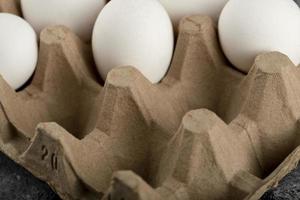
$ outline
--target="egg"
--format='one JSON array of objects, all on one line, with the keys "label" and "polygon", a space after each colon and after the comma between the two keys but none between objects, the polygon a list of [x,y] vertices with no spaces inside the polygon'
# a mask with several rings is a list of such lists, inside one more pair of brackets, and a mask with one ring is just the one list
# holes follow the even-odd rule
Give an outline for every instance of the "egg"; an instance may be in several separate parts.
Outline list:
[{"label": "egg", "polygon": [[175,27],[177,27],[181,19],[186,16],[197,15],[207,15],[211,17],[216,21],[217,21],[222,9],[228,1],[229,0],[176,0],[160,0],[161,3],[165,8],[168,12],[171,17],[173,23]]},{"label": "egg", "polygon": [[300,63],[300,10],[296,3],[292,0],[230,0],[224,8],[220,16],[219,23],[219,34],[221,45],[227,58],[230,60],[233,65],[242,71],[247,73],[251,67],[256,56],[261,53],[272,51],[278,51],[285,54],[297,65]]},{"label": "egg", "polygon": [[174,35],[171,21],[167,13],[160,3],[156,0],[112,0],[102,10],[95,24],[92,40],[92,44],[93,52],[97,67],[100,74],[104,80],[110,70],[116,67],[127,66],[132,66],[136,68],[147,78],[153,83],[157,83],[163,78],[167,71],[172,57],[174,44]]},{"label": "egg", "polygon": [[42,29],[48,26],[57,25],[63,25],[69,28],[79,36],[85,41],[90,41],[94,24],[97,17],[99,13],[104,6],[106,1],[104,0],[21,0],[21,6],[24,17],[29,23],[33,26],[37,33],[40,33]]},{"label": "egg", "polygon": [[36,34],[34,30],[26,21],[19,17],[11,14],[5,13],[0,13],[0,74],[13,89],[17,89],[21,87],[32,75],[35,69],[37,63],[38,55],[38,47]]}]

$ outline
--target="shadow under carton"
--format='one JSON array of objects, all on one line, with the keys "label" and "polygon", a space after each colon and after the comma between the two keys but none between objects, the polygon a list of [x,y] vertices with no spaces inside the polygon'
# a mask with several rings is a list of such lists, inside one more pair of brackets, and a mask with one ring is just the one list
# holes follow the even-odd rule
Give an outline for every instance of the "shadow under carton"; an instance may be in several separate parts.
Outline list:
[{"label": "shadow under carton", "polygon": [[[180,25],[176,49],[170,70],[161,83],[153,85],[133,67],[122,67],[111,70],[103,87],[98,83],[90,46],[84,43],[68,29],[62,26],[48,27],[41,33],[39,59],[37,69],[33,79],[24,90],[16,92],[10,88],[4,80],[0,78],[0,149],[11,158],[23,166],[37,177],[45,181],[64,199],[131,199],[141,200],[178,199],[182,200],[215,199],[259,199],[268,188],[275,186],[283,177],[297,166],[300,157],[298,129],[300,113],[300,72],[285,55],[277,52],[266,53],[258,56],[247,77],[231,67],[220,49],[214,22],[208,17],[193,16],[183,19]],[[14,12],[14,0],[0,1],[0,11]]]}]

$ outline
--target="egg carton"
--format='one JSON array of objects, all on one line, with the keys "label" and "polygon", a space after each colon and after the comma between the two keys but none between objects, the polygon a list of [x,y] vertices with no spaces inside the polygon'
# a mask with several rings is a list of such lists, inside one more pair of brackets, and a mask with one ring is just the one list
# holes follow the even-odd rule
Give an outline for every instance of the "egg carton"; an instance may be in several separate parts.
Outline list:
[{"label": "egg carton", "polygon": [[[16,92],[0,77],[0,149],[12,159],[24,167],[37,177],[47,182],[63,199],[70,200],[117,199],[146,200],[238,199],[259,199],[270,187],[275,187],[282,178],[296,167],[300,158],[299,120],[300,116],[300,71],[284,54],[276,52],[266,53],[258,56],[249,74],[245,75],[232,67],[225,58],[219,45],[215,23],[207,16],[192,16],[181,20],[176,48],[171,66],[166,76],[161,83],[154,85],[133,67],[122,67],[111,70],[103,87],[97,74],[90,47],[68,29],[62,26],[48,27],[40,34],[39,59],[36,71],[31,81],[21,90]],[[9,0],[1,0],[0,11],[20,14],[17,1]]]},{"label": "egg carton", "polygon": [[5,12],[17,15],[21,15],[20,6],[20,1],[18,0],[0,0],[0,10],[1,12]]}]

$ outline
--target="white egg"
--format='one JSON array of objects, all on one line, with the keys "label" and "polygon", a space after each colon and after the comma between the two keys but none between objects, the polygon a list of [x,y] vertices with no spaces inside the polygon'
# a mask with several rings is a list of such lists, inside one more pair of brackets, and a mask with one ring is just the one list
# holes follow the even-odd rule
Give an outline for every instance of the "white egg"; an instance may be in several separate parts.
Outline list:
[{"label": "white egg", "polygon": [[157,83],[163,78],[167,71],[172,57],[174,42],[173,30],[171,21],[167,13],[160,3],[156,0],[111,0],[104,8],[101,12],[96,22],[94,29],[92,41],[93,51],[98,70],[104,80],[109,71],[115,67],[126,66],[130,65],[135,67],[146,77],[153,83]]},{"label": "white egg", "polygon": [[93,26],[98,15],[101,10],[104,6],[106,1],[104,0],[21,0],[21,6],[24,17],[29,23],[33,26],[37,33],[40,33],[42,29],[48,26],[55,25],[63,25],[69,28],[82,38],[84,40],[88,42],[91,38]]},{"label": "white egg", "polygon": [[178,26],[179,22],[182,18],[186,16],[197,15],[207,15],[211,17],[216,21],[217,21],[220,13],[223,8],[228,1],[229,0],[160,0],[160,1],[164,7],[165,7],[172,19],[174,26]]},{"label": "white egg", "polygon": [[12,88],[17,89],[21,87],[32,75],[35,69],[37,63],[38,55],[38,47],[36,34],[32,27],[24,20],[17,16],[6,13],[0,13],[0,74],[7,82]]},{"label": "white egg", "polygon": [[232,64],[244,72],[248,72],[256,56],[261,53],[271,51],[278,51],[288,55],[293,62],[297,65],[300,63],[300,10],[296,3],[292,0],[230,0],[222,12],[219,21],[219,33],[221,44],[225,54]]}]

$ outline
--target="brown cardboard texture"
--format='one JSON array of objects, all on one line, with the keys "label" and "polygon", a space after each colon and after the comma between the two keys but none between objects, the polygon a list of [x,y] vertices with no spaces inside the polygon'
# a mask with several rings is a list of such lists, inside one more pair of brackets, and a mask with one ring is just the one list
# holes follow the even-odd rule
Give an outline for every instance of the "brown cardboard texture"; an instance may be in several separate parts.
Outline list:
[{"label": "brown cardboard texture", "polygon": [[0,0],[0,10],[1,12],[5,12],[14,14],[19,15],[21,14],[20,7],[20,1],[18,0]]},{"label": "brown cardboard texture", "polygon": [[[111,199],[150,200],[168,199],[188,200],[229,199],[259,199],[267,189],[274,186],[288,173],[297,166],[300,157],[299,152],[298,120],[300,116],[300,72],[285,55],[277,52],[266,53],[258,56],[249,74],[245,76],[229,65],[220,48],[214,22],[208,17],[192,16],[181,20],[175,54],[169,72],[160,84],[153,85],[133,67],[119,67],[110,72],[103,87],[99,82],[94,65],[90,46],[84,43],[68,29],[62,26],[48,27],[41,33],[39,59],[37,69],[32,81],[21,91],[15,93],[1,77],[0,82],[0,150],[42,180],[46,181],[63,199]],[[17,4],[11,0],[1,0],[0,5],[1,11],[17,13]]]}]

